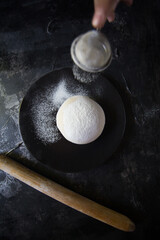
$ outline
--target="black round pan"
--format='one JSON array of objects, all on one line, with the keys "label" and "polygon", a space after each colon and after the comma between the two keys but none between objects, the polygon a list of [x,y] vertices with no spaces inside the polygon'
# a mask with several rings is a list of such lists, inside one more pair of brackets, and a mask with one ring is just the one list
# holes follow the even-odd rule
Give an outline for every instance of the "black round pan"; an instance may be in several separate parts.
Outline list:
[{"label": "black round pan", "polygon": [[[75,80],[71,69],[67,68],[51,72],[41,78],[32,85],[25,96],[21,105],[19,120],[22,137],[26,146],[36,159],[55,169],[67,172],[76,172],[93,168],[102,164],[113,154],[120,142],[124,134],[126,119],[124,106],[121,98],[119,94],[112,84],[107,79],[101,75],[93,82],[89,84],[78,82],[80,81]],[[77,89],[81,89],[84,95],[87,95],[99,103],[105,112],[106,122],[103,132],[99,138],[92,143],[81,145],[74,144],[66,140],[58,131],[55,120],[57,111],[58,111],[57,104],[54,103],[54,98],[50,105],[51,113],[52,119],[51,117],[53,127],[58,133],[60,137],[58,141],[52,142],[43,140],[42,136],[37,136],[35,125],[36,120],[32,110],[35,102],[37,105],[37,99],[43,96],[44,100],[48,98],[47,89],[51,91],[56,91],[58,84],[62,81],[62,79],[71,95],[75,95],[77,93]],[[38,122],[38,124],[43,124],[43,122]],[[43,112],[39,113],[43,115]]]}]

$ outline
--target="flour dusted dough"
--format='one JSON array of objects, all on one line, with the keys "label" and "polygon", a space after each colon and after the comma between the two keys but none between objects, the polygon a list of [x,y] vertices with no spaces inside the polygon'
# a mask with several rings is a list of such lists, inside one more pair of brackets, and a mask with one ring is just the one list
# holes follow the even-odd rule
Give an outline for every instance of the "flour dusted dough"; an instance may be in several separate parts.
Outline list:
[{"label": "flour dusted dough", "polygon": [[65,138],[69,141],[73,143],[80,144],[86,144],[91,142],[97,139],[101,134],[103,130],[105,123],[105,117],[104,112],[100,105],[93,100],[86,96],[75,96],[68,98],[61,106],[58,111],[56,118],[57,126],[60,131]]}]

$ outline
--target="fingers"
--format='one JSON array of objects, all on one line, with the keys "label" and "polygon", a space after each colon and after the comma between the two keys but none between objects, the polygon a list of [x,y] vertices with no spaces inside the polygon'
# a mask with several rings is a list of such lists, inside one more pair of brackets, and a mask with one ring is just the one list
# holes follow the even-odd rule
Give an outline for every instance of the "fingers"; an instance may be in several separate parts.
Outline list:
[{"label": "fingers", "polygon": [[[115,17],[115,10],[120,0],[98,0],[94,0],[94,8],[95,10],[94,15],[92,21],[92,25],[94,28],[101,29],[104,25],[107,19],[110,22],[114,21]],[[121,1],[125,2],[128,6],[131,6],[133,2],[133,0],[121,0]]]},{"label": "fingers", "polygon": [[93,17],[92,22],[93,27],[100,29],[103,27],[107,19],[108,19],[109,23],[110,22],[114,20],[115,16],[114,12],[117,5],[119,1],[120,0],[94,0],[94,4],[95,12]]}]

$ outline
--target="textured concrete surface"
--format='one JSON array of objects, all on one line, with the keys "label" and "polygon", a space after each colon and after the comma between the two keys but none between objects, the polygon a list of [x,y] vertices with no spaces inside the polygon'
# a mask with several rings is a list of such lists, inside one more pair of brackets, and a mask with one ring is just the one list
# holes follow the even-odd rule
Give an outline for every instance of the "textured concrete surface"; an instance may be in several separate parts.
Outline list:
[{"label": "textured concrete surface", "polygon": [[159,80],[160,76],[159,33],[159,19],[160,5],[158,0],[135,1],[132,7],[128,8],[122,4],[118,7],[115,20],[112,24],[107,23],[103,30],[111,43],[113,54],[113,62],[104,74],[109,78],[121,95],[126,108],[127,118],[127,125],[125,135],[121,145],[110,159],[103,166],[89,171],[77,173],[64,173],[56,171],[40,164],[27,150],[20,135],[18,118],[20,104],[26,92],[32,84],[42,76],[56,68],[67,66],[71,67],[73,63],[70,56],[70,46],[74,38],[80,34],[92,28],[90,23],[93,12],[93,1],[55,1],[47,0],[17,1],[1,0],[0,5],[0,141],[0,153],[8,153],[13,158],[75,191],[108,207],[127,215],[135,222],[137,227],[135,233],[124,233],[88,217],[43,195],[1,171],[0,176],[0,239],[61,239],[69,240],[74,239],[150,239],[155,234],[160,234],[159,216],[160,212],[159,202],[160,198],[160,159],[159,142],[160,132],[159,128],[160,116],[160,89]]}]

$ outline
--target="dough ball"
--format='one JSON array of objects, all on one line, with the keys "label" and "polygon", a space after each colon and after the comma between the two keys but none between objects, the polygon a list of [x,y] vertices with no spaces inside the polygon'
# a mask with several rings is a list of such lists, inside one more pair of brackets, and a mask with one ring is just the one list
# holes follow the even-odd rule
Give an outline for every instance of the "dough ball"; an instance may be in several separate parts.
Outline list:
[{"label": "dough ball", "polygon": [[57,113],[56,120],[57,126],[60,131],[65,138],[69,141],[73,143],[80,144],[86,144],[91,142],[97,139],[101,134],[104,128],[105,122],[105,115],[103,110],[100,105],[93,100],[86,96],[81,96],[77,95],[79,96],[74,96],[69,98],[62,104]]}]

